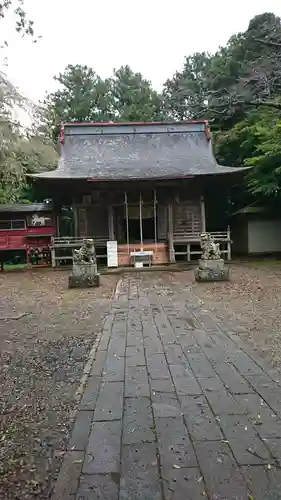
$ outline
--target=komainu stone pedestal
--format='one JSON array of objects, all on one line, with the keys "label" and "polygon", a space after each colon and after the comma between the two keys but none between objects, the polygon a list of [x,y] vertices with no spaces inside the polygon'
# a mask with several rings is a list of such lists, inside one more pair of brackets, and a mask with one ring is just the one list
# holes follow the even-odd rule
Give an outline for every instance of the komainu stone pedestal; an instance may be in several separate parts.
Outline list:
[{"label": "komainu stone pedestal", "polygon": [[225,281],[229,280],[229,268],[225,267],[223,259],[200,259],[198,268],[195,271],[195,277],[196,281],[201,282],[206,282]]},{"label": "komainu stone pedestal", "polygon": [[72,273],[69,277],[69,288],[81,288],[98,287],[100,284],[100,276],[97,271],[97,265],[94,263],[86,263],[73,263]]}]

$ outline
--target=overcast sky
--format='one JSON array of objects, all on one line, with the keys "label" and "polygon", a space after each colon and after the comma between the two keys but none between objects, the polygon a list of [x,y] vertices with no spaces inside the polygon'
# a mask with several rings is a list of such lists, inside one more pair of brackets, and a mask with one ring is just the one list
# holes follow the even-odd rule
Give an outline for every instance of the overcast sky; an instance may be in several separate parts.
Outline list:
[{"label": "overcast sky", "polygon": [[87,64],[103,77],[109,76],[114,68],[129,64],[135,71],[139,71],[152,82],[155,88],[160,89],[163,82],[182,66],[184,56],[197,51],[215,51],[220,45],[224,45],[233,33],[246,30],[249,21],[254,15],[266,12],[273,12],[281,17],[281,0],[237,0],[233,2],[224,0],[143,0],[134,2],[130,0],[57,0],[25,0],[29,16],[34,20],[36,32],[43,37],[38,44],[33,44],[30,39],[20,39],[11,28],[11,19],[1,20],[1,39],[4,35],[9,41],[9,48],[7,52],[9,64],[6,70],[11,79],[25,95],[35,101],[43,98],[45,91],[50,91],[56,88],[53,76],[63,70],[67,64]]}]

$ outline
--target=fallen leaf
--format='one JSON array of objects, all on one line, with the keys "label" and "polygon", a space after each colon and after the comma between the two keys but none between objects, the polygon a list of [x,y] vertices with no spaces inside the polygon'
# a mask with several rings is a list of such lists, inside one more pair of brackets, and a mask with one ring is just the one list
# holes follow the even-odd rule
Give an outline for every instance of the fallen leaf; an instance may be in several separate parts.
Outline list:
[{"label": "fallen leaf", "polygon": [[257,425],[262,425],[264,422],[261,420],[256,420],[252,422],[254,423],[252,424]]}]

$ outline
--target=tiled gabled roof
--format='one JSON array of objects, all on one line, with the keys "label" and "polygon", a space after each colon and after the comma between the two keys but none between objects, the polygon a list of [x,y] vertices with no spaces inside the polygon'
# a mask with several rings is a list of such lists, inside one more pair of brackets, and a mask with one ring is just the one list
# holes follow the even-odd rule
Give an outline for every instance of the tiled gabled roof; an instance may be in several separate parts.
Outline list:
[{"label": "tiled gabled roof", "polygon": [[34,175],[38,178],[58,179],[125,180],[152,179],[177,179],[202,175],[223,174],[237,172],[237,168],[222,166],[217,163],[213,155],[208,125],[204,120],[200,122],[164,123],[76,124],[66,124],[64,130],[60,159],[58,169]]}]

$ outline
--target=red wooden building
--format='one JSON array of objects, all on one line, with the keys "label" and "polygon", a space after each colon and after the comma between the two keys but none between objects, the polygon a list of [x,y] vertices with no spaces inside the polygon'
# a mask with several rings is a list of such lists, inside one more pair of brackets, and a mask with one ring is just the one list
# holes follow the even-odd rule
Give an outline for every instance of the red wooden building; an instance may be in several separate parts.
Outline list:
[{"label": "red wooden building", "polygon": [[[148,252],[155,264],[173,262],[179,257],[189,260],[199,253],[200,232],[207,231],[205,199],[206,191],[217,193],[234,183],[241,182],[244,169],[219,165],[213,156],[210,128],[206,121],[171,123],[66,123],[61,132],[61,156],[56,170],[34,175],[35,180],[43,187],[47,196],[52,197],[56,213],[60,212],[61,206],[67,205],[72,207],[74,226],[73,239],[67,238],[67,245],[77,246],[83,237],[91,237],[95,240],[98,258],[104,258],[108,241],[117,241],[118,265],[132,265],[135,252]],[[224,245],[224,251],[230,259],[230,234],[227,228],[217,227],[213,236]],[[53,264],[55,264],[55,250],[66,246],[59,229],[54,241]]]},{"label": "red wooden building", "polygon": [[14,257],[18,254],[25,255],[26,262],[46,264],[50,261],[50,250],[52,238],[56,233],[56,222],[51,204],[13,204],[11,205],[0,205],[0,253],[2,262]]}]

